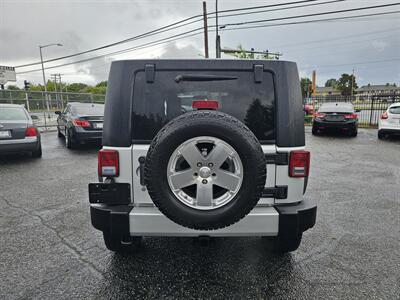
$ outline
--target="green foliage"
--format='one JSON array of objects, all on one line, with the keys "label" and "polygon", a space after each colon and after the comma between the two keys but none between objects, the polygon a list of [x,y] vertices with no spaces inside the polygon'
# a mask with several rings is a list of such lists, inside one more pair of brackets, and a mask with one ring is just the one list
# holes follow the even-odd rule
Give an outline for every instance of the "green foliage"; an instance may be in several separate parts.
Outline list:
[{"label": "green foliage", "polygon": [[[107,81],[103,81],[93,86],[88,85],[83,83],[75,83],[69,84],[65,83],[61,83],[61,89],[63,92],[78,93],[88,93],[104,95],[106,94],[107,85]],[[56,87],[54,81],[48,80],[46,85],[47,91],[51,92],[56,90],[60,92],[60,83],[57,83]],[[35,84],[31,82],[29,91],[44,91],[44,85],[40,84],[35,85]],[[21,89],[14,85],[8,85],[7,88],[9,90],[19,90]]]},{"label": "green foliage", "polygon": [[8,85],[7,88],[9,90],[20,90],[20,88],[14,85]]},{"label": "green foliage", "polygon": [[107,87],[107,81],[103,81],[99,82],[99,83],[94,86],[96,87]]},{"label": "green foliage", "polygon": [[331,78],[327,80],[325,84],[325,87],[331,87],[336,88],[338,83],[338,82],[335,78]]},{"label": "green foliage", "polygon": [[337,86],[338,90],[340,90],[342,95],[351,95],[352,93],[352,91],[354,95],[355,90],[359,87],[358,86],[356,82],[355,76],[346,73],[342,74],[338,81]]},{"label": "green foliage", "polygon": [[303,98],[307,96],[308,92],[308,88],[311,83],[312,83],[311,79],[310,79],[306,77],[302,78],[301,78],[300,82],[302,94]]},{"label": "green foliage", "polygon": [[246,52],[246,50],[241,46],[243,45],[238,45],[238,52],[233,53],[233,57],[234,56],[241,59],[254,59],[254,53],[250,53]]}]

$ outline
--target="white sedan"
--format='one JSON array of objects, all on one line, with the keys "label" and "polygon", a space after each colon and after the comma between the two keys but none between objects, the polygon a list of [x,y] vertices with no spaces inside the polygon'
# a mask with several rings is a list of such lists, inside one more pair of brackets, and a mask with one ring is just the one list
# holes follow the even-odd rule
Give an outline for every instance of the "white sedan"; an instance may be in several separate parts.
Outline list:
[{"label": "white sedan", "polygon": [[390,105],[386,111],[381,115],[378,126],[378,138],[381,139],[387,137],[388,135],[395,134],[400,134],[400,102],[396,103],[394,103]]}]

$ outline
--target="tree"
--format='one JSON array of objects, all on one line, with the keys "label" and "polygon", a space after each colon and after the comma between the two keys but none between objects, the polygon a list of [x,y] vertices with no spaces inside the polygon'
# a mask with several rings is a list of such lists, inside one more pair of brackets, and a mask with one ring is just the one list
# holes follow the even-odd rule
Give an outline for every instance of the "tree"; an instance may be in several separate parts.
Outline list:
[{"label": "tree", "polygon": [[[349,75],[351,74],[343,73],[338,81],[337,87],[339,91],[340,90],[342,95],[351,95],[358,87],[356,80],[354,75]],[[352,90],[353,88],[353,92]]]},{"label": "tree", "polygon": [[312,83],[311,79],[310,79],[306,77],[302,78],[301,78],[300,82],[302,94],[303,98],[307,96],[309,87],[310,83],[311,85]]},{"label": "tree", "polygon": [[20,88],[15,85],[8,85],[7,88],[9,90],[20,90]]},{"label": "tree", "polygon": [[96,87],[107,87],[107,81],[103,81],[99,82],[99,83],[94,86]]},{"label": "tree", "polygon": [[330,78],[332,79],[328,79],[325,84],[325,87],[331,87],[336,88],[338,83],[338,81],[334,78]]}]

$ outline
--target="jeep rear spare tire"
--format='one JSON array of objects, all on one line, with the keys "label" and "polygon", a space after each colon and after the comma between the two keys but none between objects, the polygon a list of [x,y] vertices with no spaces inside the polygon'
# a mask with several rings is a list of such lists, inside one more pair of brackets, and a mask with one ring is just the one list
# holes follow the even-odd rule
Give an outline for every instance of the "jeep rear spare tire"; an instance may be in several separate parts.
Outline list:
[{"label": "jeep rear spare tire", "polygon": [[266,168],[264,155],[260,144],[252,132],[239,120],[227,114],[215,111],[206,111],[202,110],[186,113],[172,120],[164,126],[153,140],[148,151],[145,164],[145,184],[154,203],[164,215],[176,223],[186,227],[201,230],[209,230],[222,228],[235,223],[247,215],[257,203],[264,188],[266,177]]}]

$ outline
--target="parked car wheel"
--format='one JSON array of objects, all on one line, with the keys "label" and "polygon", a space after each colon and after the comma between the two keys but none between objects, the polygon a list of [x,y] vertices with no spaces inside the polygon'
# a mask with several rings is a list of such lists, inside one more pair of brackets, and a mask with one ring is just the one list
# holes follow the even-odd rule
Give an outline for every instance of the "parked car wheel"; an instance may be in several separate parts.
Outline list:
[{"label": "parked car wheel", "polygon": [[74,149],[76,146],[76,144],[74,140],[71,131],[67,129],[65,132],[65,144],[68,149]]},{"label": "parked car wheel", "polygon": [[59,128],[57,126],[57,134],[58,138],[62,138],[63,136],[63,134],[61,133]]},{"label": "parked car wheel", "polygon": [[350,136],[352,137],[356,137],[358,134],[358,129],[353,129],[355,130],[350,131]]},{"label": "parked car wheel", "polygon": [[133,236],[135,237],[129,236],[124,237],[120,236],[112,235],[108,233],[103,233],[103,236],[105,244],[107,248],[108,249],[117,253],[124,253],[126,254],[131,252],[141,244],[142,238],[143,237],[137,236]]},{"label": "parked car wheel", "polygon": [[38,149],[36,149],[36,150],[32,152],[32,157],[37,158],[43,157],[42,156],[42,150],[40,142],[39,145]]},{"label": "parked car wheel", "polygon": [[149,193],[153,201],[163,214],[176,223],[189,228],[207,230],[222,228],[235,223],[247,215],[257,203],[264,188],[266,176],[265,158],[261,146],[255,136],[245,125],[235,118],[224,113],[211,111],[194,111],[179,116],[166,125],[153,140],[147,154],[145,166],[145,182]]},{"label": "parked car wheel", "polygon": [[318,135],[319,134],[319,130],[313,127],[312,130],[312,135]]},{"label": "parked car wheel", "polygon": [[378,132],[378,139],[382,140],[387,138],[387,135],[379,131]]}]

